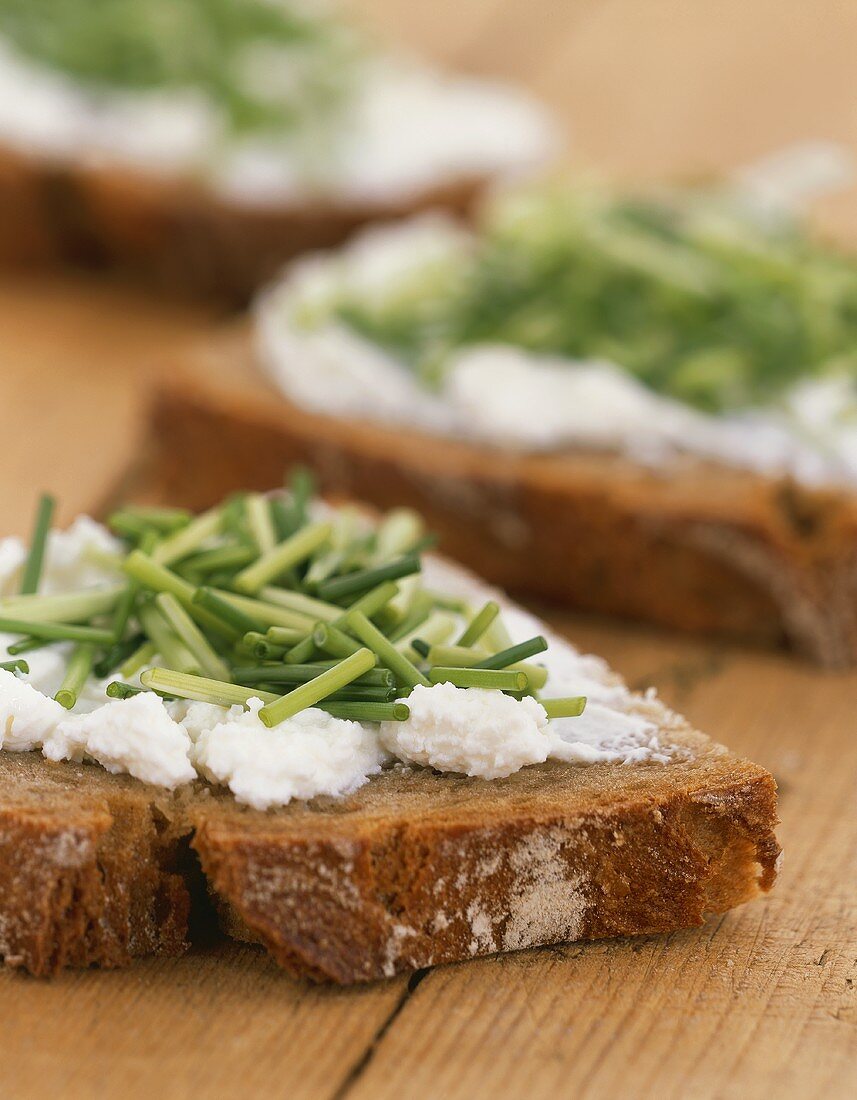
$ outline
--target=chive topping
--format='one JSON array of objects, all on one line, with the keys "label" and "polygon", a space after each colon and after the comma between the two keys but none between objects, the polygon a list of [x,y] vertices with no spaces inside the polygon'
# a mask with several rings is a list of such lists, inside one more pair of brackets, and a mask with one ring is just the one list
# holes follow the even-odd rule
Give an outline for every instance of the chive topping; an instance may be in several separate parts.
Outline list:
[{"label": "chive topping", "polygon": [[429,678],[432,683],[449,683],[460,688],[478,688],[520,692],[528,688],[528,680],[525,673],[508,670],[492,670],[473,668],[438,667],[430,669]]},{"label": "chive topping", "polygon": [[145,671],[140,675],[141,682],[145,687],[181,698],[210,703],[227,707],[234,705],[246,705],[251,698],[259,698],[263,701],[273,702],[278,696],[258,689],[253,689],[213,679],[157,667]]},{"label": "chive topping", "polygon": [[25,674],[29,674],[29,665],[25,660],[17,659],[16,660],[0,662],[0,669],[11,672],[20,672]]},{"label": "chive topping", "polygon": [[324,582],[318,586],[318,595],[325,600],[343,600],[374,587],[383,581],[394,580],[411,575],[420,571],[421,567],[419,556],[408,555],[386,564],[354,572]]},{"label": "chive topping", "polygon": [[509,647],[479,661],[474,667],[486,669],[503,669],[516,662],[525,660],[548,649],[548,644],[544,636],[536,636],[526,641]]},{"label": "chive topping", "polygon": [[498,615],[500,610],[499,605],[494,601],[489,601],[483,607],[473,618],[459,639],[458,645],[464,647],[472,646],[478,643]]},{"label": "chive topping", "polygon": [[55,508],[55,500],[50,494],[42,494],[38,505],[28,553],[23,571],[20,591],[22,595],[36,593],[39,585],[47,541]]},{"label": "chive topping", "polygon": [[215,679],[229,680],[229,667],[216,653],[207,639],[175,597],[168,593],[161,593],[156,598],[155,603],[161,613],[204,674]]},{"label": "chive topping", "polygon": [[85,643],[76,646],[68,662],[63,680],[54,698],[60,705],[69,710],[73,708],[86,681],[92,671],[93,657],[93,646]]},{"label": "chive topping", "polygon": [[586,704],[586,697],[582,696],[575,697],[564,697],[549,699],[540,699],[539,701],[546,712],[549,719],[580,716],[584,711]]},{"label": "chive topping", "polygon": [[369,649],[361,649],[313,679],[296,688],[288,694],[262,708],[259,712],[260,719],[267,727],[272,727],[301,711],[323,700],[373,668],[376,663],[376,655]]},{"label": "chive topping", "polygon": [[237,574],[234,582],[237,588],[246,593],[254,594],[265,585],[274,581],[290,568],[305,560],[330,537],[332,527],[330,523],[322,522],[305,527],[261,556],[257,561]]},{"label": "chive topping", "polygon": [[113,641],[113,636],[110,630],[95,628],[73,624],[44,622],[10,618],[0,616],[0,631],[18,634],[23,634],[51,641],[64,641],[90,642],[96,645],[110,645]]},{"label": "chive topping", "polygon": [[397,650],[381,632],[361,611],[350,611],[346,620],[348,629],[374,653],[382,664],[392,671],[401,685],[410,688],[418,685],[430,686],[430,681],[403,655]]}]

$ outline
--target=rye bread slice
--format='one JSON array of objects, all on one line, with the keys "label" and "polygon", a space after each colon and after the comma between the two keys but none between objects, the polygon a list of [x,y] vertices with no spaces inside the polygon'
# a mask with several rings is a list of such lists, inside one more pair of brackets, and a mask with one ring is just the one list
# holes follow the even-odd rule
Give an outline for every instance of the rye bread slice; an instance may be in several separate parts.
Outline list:
[{"label": "rye bread slice", "polygon": [[482,955],[571,940],[664,932],[699,925],[708,913],[724,911],[772,887],[776,872],[776,786],[769,773],[694,732],[682,719],[664,712],[659,744],[673,754],[669,763],[532,766],[502,780],[480,780],[395,765],[343,800],[317,799],[264,814],[241,806],[228,794],[195,784],[172,795],[88,764],[49,763],[38,754],[0,753],[0,956],[37,975],[51,974],[66,966],[121,966],[142,955],[179,953],[186,948],[190,906],[204,907],[192,847],[230,934],[261,943],[284,969],[297,977],[347,983],[390,977],[397,972]]},{"label": "rye bread slice", "polygon": [[565,602],[584,610],[645,620],[671,628],[772,646],[786,644],[820,664],[832,667],[857,664],[857,495],[844,490],[817,489],[693,459],[679,460],[662,469],[641,466],[619,456],[576,450],[529,456],[393,427],[307,413],[282,398],[257,367],[247,326],[234,326],[184,356],[153,401],[150,428],[151,476],[172,501],[203,509],[237,488],[267,488],[280,482],[283,470],[298,461],[312,464],[325,491],[369,502],[381,509],[406,503],[418,509],[440,537],[442,550],[508,590]]},{"label": "rye bread slice", "polygon": [[210,298],[233,306],[247,301],[255,290],[273,277],[285,261],[304,251],[333,247],[366,223],[397,219],[426,209],[440,208],[464,215],[490,182],[489,176],[454,177],[433,187],[402,194],[396,201],[379,202],[314,199],[259,206],[225,198],[191,178],[165,177],[116,166],[43,157],[0,146],[0,264],[37,266],[69,264],[118,269],[163,290],[189,297]]}]

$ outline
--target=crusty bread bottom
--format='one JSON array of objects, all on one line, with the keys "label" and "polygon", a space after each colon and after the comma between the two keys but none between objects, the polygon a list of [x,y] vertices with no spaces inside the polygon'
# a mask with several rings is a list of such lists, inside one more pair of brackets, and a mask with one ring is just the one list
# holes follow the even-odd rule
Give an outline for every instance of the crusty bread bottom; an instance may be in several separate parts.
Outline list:
[{"label": "crusty bread bottom", "polygon": [[285,261],[304,251],[335,246],[360,227],[371,222],[401,218],[425,209],[443,208],[464,214],[487,184],[485,177],[454,178],[444,184],[403,195],[397,202],[335,202],[318,199],[255,207],[218,196],[213,190],[189,179],[169,178],[80,159],[76,161],[51,160],[0,146],[0,263],[38,266],[72,263],[122,269],[164,290],[184,296],[213,298],[232,305],[246,302],[257,288],[274,276]]},{"label": "crusty bread bottom", "polygon": [[245,327],[223,332],[182,361],[155,401],[151,424],[154,479],[173,502],[203,509],[237,488],[271,488],[293,462],[310,462],[328,493],[350,496],[384,509],[403,503],[417,508],[440,537],[445,552],[505,589],[569,603],[584,610],[646,620],[675,629],[727,636],[765,645],[787,644],[825,666],[857,664],[857,494],[822,490],[689,459],[655,470],[609,454],[575,451],[536,455],[508,452],[394,427],[310,414],[285,401],[259,373]]},{"label": "crusty bread bottom", "polygon": [[660,737],[677,754],[672,763],[576,766],[553,763],[523,769],[505,780],[485,781],[394,766],[344,800],[317,800],[265,814],[242,807],[231,797],[198,785],[170,795],[91,765],[53,764],[34,754],[0,753],[0,951],[7,961],[44,975],[65,966],[122,965],[137,955],[178,953],[186,947],[188,912],[199,886],[187,846],[196,852],[210,889],[232,932],[261,943],[294,976],[348,983],[388,977],[403,970],[561,941],[662,932],[699,925],[708,912],[722,912],[772,887],[777,856],[775,783],[769,774],[678,723]]}]

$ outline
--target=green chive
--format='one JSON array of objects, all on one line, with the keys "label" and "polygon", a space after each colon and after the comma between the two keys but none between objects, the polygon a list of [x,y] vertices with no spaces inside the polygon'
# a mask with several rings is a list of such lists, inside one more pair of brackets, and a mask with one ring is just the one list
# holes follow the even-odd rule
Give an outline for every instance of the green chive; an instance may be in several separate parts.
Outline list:
[{"label": "green chive", "polygon": [[313,639],[314,627],[313,630],[286,652],[283,658],[284,663],[289,664],[301,664],[306,663],[312,660],[316,652],[316,647]]},{"label": "green chive", "polygon": [[139,634],[135,635],[111,646],[93,665],[93,674],[99,678],[104,678],[126,661],[129,657],[137,651],[144,640],[143,636]]},{"label": "green chive", "polygon": [[0,601],[0,615],[25,618],[29,621],[72,622],[87,622],[94,617],[111,611],[124,592],[125,585],[119,584],[96,589],[53,595],[29,595],[9,597]]},{"label": "green chive", "polygon": [[7,655],[14,656],[43,648],[51,643],[47,640],[42,638],[23,638],[7,647]]},{"label": "green chive", "polygon": [[352,604],[341,615],[339,619],[334,621],[334,625],[341,628],[350,613],[359,612],[371,619],[384,609],[399,592],[399,586],[390,580],[380,584],[363,595]]},{"label": "green chive", "polygon": [[413,642],[418,633],[419,638],[430,645],[445,643],[456,629],[456,620],[450,613],[438,611],[432,613],[426,621],[410,635],[404,637],[396,643],[396,649],[410,660],[416,659],[420,654],[413,647]]},{"label": "green chive", "polygon": [[421,566],[419,556],[407,555],[387,564],[357,571],[324,582],[318,586],[318,595],[325,600],[344,600],[371,588],[384,581],[394,580],[420,572]]},{"label": "green chive", "polygon": [[458,640],[458,645],[464,647],[472,646],[479,642],[500,611],[499,605],[494,601],[488,601],[483,607],[473,618]]},{"label": "green chive", "polygon": [[578,717],[583,713],[586,705],[586,697],[580,696],[576,697],[565,697],[549,699],[538,699],[545,710],[549,719],[554,719],[568,717]]},{"label": "green chive", "polygon": [[199,549],[202,544],[222,530],[223,522],[223,510],[218,507],[202,514],[193,519],[183,528],[172,535],[162,540],[152,554],[153,561],[166,567]]},{"label": "green chive", "polygon": [[177,671],[191,673],[199,671],[198,662],[178,637],[154,605],[150,604],[141,607],[138,612],[138,617],[145,632],[154,644],[162,660]]},{"label": "green chive", "polygon": [[[430,665],[435,666],[467,668],[472,668],[482,659],[486,656],[485,651],[469,646],[464,646],[460,645],[433,645],[427,648],[427,652],[424,654]],[[418,643],[414,642],[415,649]]]},{"label": "green chive", "polygon": [[279,542],[267,500],[260,494],[249,494],[245,499],[245,515],[248,527],[260,555],[268,554]]},{"label": "green chive", "polygon": [[272,626],[267,631],[264,636],[268,642],[278,646],[289,647],[294,645],[303,639],[306,635],[306,630],[288,627]]},{"label": "green chive", "polygon": [[527,677],[529,684],[528,691],[532,692],[540,690],[545,686],[548,676],[548,670],[542,665],[534,664],[531,662],[516,662],[506,667],[510,670],[523,672]]},{"label": "green chive", "polygon": [[388,636],[391,642],[396,642],[414,634],[430,616],[433,608],[433,599],[423,591],[418,591],[413,600],[410,607],[397,626],[389,632]]},{"label": "green chive", "polygon": [[25,674],[29,673],[29,664],[24,660],[19,659],[17,660],[0,662],[0,669],[11,672],[20,672]]},{"label": "green chive", "polygon": [[429,670],[429,678],[432,683],[449,683],[461,688],[479,688],[504,691],[525,691],[529,685],[525,673],[506,670],[490,670],[482,669],[438,666]]},{"label": "green chive", "polygon": [[286,651],[286,647],[269,642],[266,636],[256,631],[248,631],[240,641],[245,651],[260,659],[273,659],[278,660],[282,658]]},{"label": "green chive", "polygon": [[254,548],[244,545],[227,545],[200,552],[187,557],[182,564],[200,574],[210,574],[219,570],[228,570],[240,568],[257,559],[258,553]]},{"label": "green chive", "polygon": [[248,594],[254,594],[292,567],[307,559],[314,551],[330,538],[332,527],[329,522],[322,522],[305,527],[266,553],[261,555],[257,561],[238,573],[234,579],[235,586]]},{"label": "green chive", "polygon": [[215,617],[228,629],[233,640],[250,632],[257,632],[260,624],[210,588],[200,587],[195,590],[192,599],[192,603],[197,609]]},{"label": "green chive", "polygon": [[140,645],[125,661],[119,668],[119,672],[121,676],[127,679],[134,675],[151,662],[157,654],[156,644],[149,640]]},{"label": "green chive", "polygon": [[216,653],[204,635],[175,597],[168,593],[160,593],[155,600],[158,609],[195,661],[202,673],[214,679],[230,680],[229,668]]},{"label": "green chive", "polygon": [[105,688],[105,693],[109,698],[120,699],[125,699],[142,693],[147,690],[130,684],[119,681],[113,681]]},{"label": "green chive", "polygon": [[486,669],[503,669],[514,663],[525,660],[548,649],[548,644],[545,638],[541,636],[537,636],[526,641],[510,647],[481,660],[474,667]]},{"label": "green chive", "polygon": [[153,556],[146,555],[138,549],[131,552],[123,563],[124,571],[144,586],[156,592],[169,592],[187,606],[191,603],[195,589],[173,571],[155,561]]},{"label": "green chive", "polygon": [[418,685],[429,686],[430,682],[406,657],[399,652],[369,620],[362,612],[351,610],[348,615],[346,621],[348,629],[376,654],[381,664],[393,672],[401,685],[408,687],[413,687]]},{"label": "green chive", "polygon": [[187,509],[169,507],[128,504],[121,509],[122,513],[142,520],[159,531],[169,534],[188,525],[194,517]]},{"label": "green chive", "polygon": [[398,702],[356,702],[326,702],[317,704],[318,708],[337,718],[361,722],[406,721],[410,715],[410,710],[406,703]]},{"label": "green chive", "polygon": [[76,646],[69,660],[64,677],[59,689],[54,696],[55,700],[67,710],[72,709],[76,703],[80,692],[91,673],[93,661],[93,647],[89,644],[81,644]]},{"label": "green chive", "polygon": [[46,547],[55,508],[55,500],[50,494],[42,494],[39,501],[27,556],[23,571],[20,591],[22,595],[33,594],[38,590]]},{"label": "green chive", "polygon": [[[235,667],[232,671],[234,680],[243,684],[248,684],[269,682],[273,684],[298,684],[310,681],[329,669],[338,665],[338,661],[313,665],[270,665]],[[388,669],[372,668],[354,683],[363,687],[375,687],[389,689],[395,689],[395,678]]]},{"label": "green chive", "polygon": [[411,550],[423,533],[424,525],[421,516],[413,510],[401,508],[392,511],[383,518],[377,529],[375,550],[372,560],[372,565],[381,565],[390,560]]},{"label": "green chive", "polygon": [[259,596],[266,602],[300,614],[314,620],[326,622],[331,622],[341,617],[343,613],[343,609],[319,599],[315,599],[302,593],[272,586],[265,586],[260,591]]},{"label": "green chive", "polygon": [[311,635],[315,647],[335,657],[342,658],[350,655],[359,649],[360,645],[341,630],[329,623],[319,623]]},{"label": "green chive", "polygon": [[259,698],[264,702],[272,702],[278,698],[276,695],[200,676],[185,674],[165,668],[153,668],[143,672],[140,678],[143,685],[148,688],[182,698],[211,703],[227,707],[237,704],[246,705],[251,698]]},{"label": "green chive", "polygon": [[361,649],[313,679],[296,688],[276,701],[265,706],[259,712],[260,719],[267,727],[273,727],[297,713],[322,701],[334,692],[344,687],[374,667],[376,663],[375,654],[369,649]]},{"label": "green chive", "polygon": [[282,626],[300,629],[305,633],[313,627],[315,619],[300,613],[261,600],[216,588],[215,593],[222,599],[244,613],[258,624],[255,629],[260,627]]},{"label": "green chive", "polygon": [[0,617],[0,631],[31,636],[51,641],[64,641],[89,642],[95,645],[110,645],[113,641],[112,631],[71,624],[43,622]]}]

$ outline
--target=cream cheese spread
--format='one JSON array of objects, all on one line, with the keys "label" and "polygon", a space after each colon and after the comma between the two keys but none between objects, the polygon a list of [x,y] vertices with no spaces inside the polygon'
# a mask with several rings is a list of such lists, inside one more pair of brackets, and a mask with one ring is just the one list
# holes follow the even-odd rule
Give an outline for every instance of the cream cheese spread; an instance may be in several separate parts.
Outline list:
[{"label": "cream cheese spread", "polygon": [[[199,777],[228,787],[238,800],[261,810],[321,794],[340,797],[356,789],[392,759],[485,778],[507,775],[526,765],[554,758],[576,763],[661,761],[669,758],[658,742],[657,725],[669,719],[669,712],[655,700],[634,696],[599,658],[582,655],[567,643],[553,637],[543,659],[549,673],[545,690],[550,696],[585,694],[589,700],[583,717],[549,721],[538,702],[444,684],[416,689],[408,699],[412,717],[403,723],[363,723],[335,718],[314,707],[269,729],[258,719],[259,700],[251,700],[247,709],[200,703],[165,702],[152,692],[109,701],[104,693],[107,681],[92,681],[70,713],[51,698],[59,684],[68,650],[67,642],[27,653],[29,675],[0,670],[0,747],[9,752],[41,749],[48,759],[93,760],[113,772],[125,772],[146,782],[173,788]],[[44,590],[62,591],[62,582],[99,588],[115,582],[111,535],[84,516],[67,531],[50,533],[43,574]],[[474,603],[501,596],[463,570],[440,559],[426,559],[423,578],[427,586]],[[9,597],[23,561],[23,549],[18,539],[0,540],[0,592]],[[504,601],[504,621],[514,642],[545,631],[540,621]],[[13,638],[4,636],[4,650]]]},{"label": "cream cheese spread", "polygon": [[64,75],[26,60],[0,40],[0,142],[36,155],[101,163],[115,163],[158,174],[200,175],[227,198],[262,206],[323,195],[347,202],[381,203],[398,200],[455,179],[518,172],[544,162],[560,146],[557,133],[545,110],[524,94],[491,81],[442,74],[410,61],[380,58],[367,64],[329,149],[307,162],[306,153],[273,135],[221,138],[221,121],[214,107],[196,92],[160,91],[94,95]]}]

